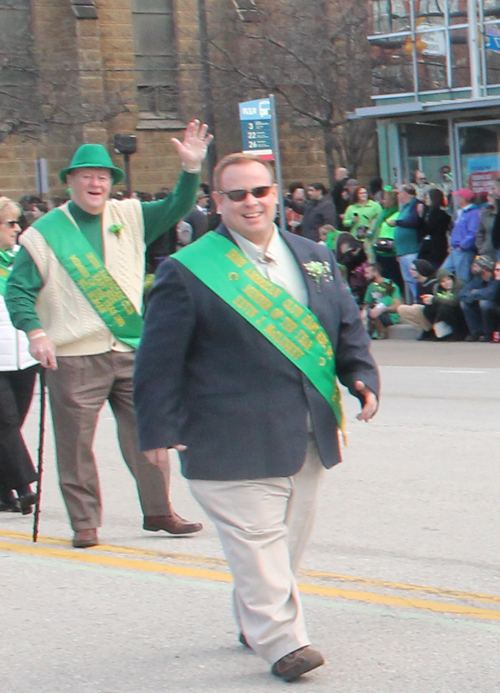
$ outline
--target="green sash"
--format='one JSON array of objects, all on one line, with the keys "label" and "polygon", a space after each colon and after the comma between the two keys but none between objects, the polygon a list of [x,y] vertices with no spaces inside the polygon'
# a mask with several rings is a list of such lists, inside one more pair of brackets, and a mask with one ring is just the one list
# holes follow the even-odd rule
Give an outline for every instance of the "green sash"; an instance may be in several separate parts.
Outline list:
[{"label": "green sash", "polygon": [[4,251],[0,251],[0,295],[5,296],[7,281],[8,277],[9,277],[15,255],[15,253],[11,250]]},{"label": "green sash", "polygon": [[243,317],[265,337],[299,369],[303,372],[331,406],[339,425],[343,431],[343,416],[340,401],[340,392],[336,381],[334,352],[329,338],[313,313],[305,306],[294,299],[284,289],[264,278],[233,242],[217,233],[209,232],[193,244],[187,246],[172,256]]},{"label": "green sash", "polygon": [[135,348],[139,346],[143,325],[143,319],[137,312],[132,303],[108,271],[80,229],[59,209],[55,209],[35,222],[33,226],[41,233],[61,264],[106,325],[117,339]]}]

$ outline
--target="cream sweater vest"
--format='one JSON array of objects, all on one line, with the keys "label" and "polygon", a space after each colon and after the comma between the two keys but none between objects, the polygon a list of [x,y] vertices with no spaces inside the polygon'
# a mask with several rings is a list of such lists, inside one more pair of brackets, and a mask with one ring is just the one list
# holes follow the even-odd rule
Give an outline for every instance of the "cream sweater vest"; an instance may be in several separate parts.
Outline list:
[{"label": "cream sweater vest", "polygon": [[[58,356],[92,355],[111,351],[132,351],[131,347],[117,340],[60,263],[40,232],[31,226],[21,236],[19,241],[29,252],[43,280],[43,286],[38,295],[35,307],[43,328],[54,344]],[[138,312],[142,312],[145,264],[144,220],[139,200],[108,200],[103,213],[103,239],[104,263],[108,271],[128,297]],[[119,235],[106,230],[114,224],[121,224],[123,228]],[[60,209],[76,224],[65,203]]]}]

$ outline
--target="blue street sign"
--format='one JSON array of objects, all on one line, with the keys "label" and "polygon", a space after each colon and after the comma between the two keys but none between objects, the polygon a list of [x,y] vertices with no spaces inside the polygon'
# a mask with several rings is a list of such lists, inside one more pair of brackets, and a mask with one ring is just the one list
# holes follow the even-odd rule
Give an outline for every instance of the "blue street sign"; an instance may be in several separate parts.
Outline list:
[{"label": "blue street sign", "polygon": [[485,31],[485,48],[496,52],[500,52],[500,31],[492,27],[488,27]]},{"label": "blue street sign", "polygon": [[272,112],[270,98],[257,100],[240,103],[239,108],[243,145],[243,151],[247,153],[252,153],[267,159],[273,159]]}]

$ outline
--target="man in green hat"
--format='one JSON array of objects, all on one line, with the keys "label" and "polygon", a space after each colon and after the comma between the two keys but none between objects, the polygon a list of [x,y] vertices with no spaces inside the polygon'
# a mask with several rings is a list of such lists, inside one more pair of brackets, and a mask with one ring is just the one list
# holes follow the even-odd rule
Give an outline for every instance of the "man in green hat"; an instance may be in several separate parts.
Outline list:
[{"label": "man in green hat", "polygon": [[162,469],[152,466],[138,449],[132,394],[132,381],[135,353],[142,331],[142,304],[146,247],[193,209],[200,180],[199,172],[212,136],[207,133],[207,127],[196,120],[188,124],[182,141],[172,138],[183,168],[174,191],[164,200],[146,203],[131,199],[123,201],[109,200],[112,185],[123,180],[123,172],[115,166],[103,146],[85,143],[76,152],[69,166],[60,172],[60,178],[71,190],[71,201],[41,217],[20,238],[21,245],[7,287],[6,302],[15,326],[28,334],[31,354],[46,368],[54,424],[60,485],[74,533],[73,547],[84,548],[98,544],[97,528],[101,525],[101,501],[98,475],[92,447],[99,412],[107,399],[117,420],[119,444],[125,460],[136,481],[146,530],[183,534],[200,531],[202,524],[185,521],[172,510],[169,500],[169,464]]}]

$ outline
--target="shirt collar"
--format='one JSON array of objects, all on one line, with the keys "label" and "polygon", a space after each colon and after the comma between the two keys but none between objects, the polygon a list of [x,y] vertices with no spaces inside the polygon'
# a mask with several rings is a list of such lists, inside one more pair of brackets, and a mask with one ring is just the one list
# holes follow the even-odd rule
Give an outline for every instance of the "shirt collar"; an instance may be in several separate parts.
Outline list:
[{"label": "shirt collar", "polygon": [[276,229],[276,225],[273,225],[273,232],[265,249],[255,244],[247,238],[236,232],[229,229],[231,235],[241,249],[252,262],[259,262],[263,264],[268,263],[277,263],[277,260],[280,246],[283,242]]}]

